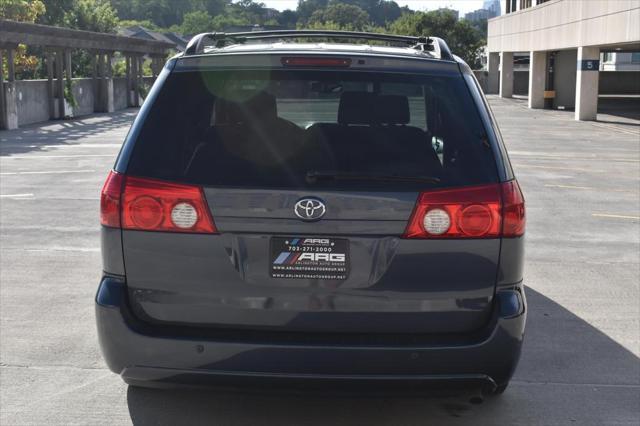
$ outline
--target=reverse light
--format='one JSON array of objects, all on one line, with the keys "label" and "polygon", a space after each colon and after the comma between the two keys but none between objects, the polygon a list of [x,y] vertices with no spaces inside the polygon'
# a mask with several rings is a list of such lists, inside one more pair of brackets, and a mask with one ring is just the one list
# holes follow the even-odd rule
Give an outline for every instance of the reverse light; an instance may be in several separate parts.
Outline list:
[{"label": "reverse light", "polygon": [[171,220],[173,224],[180,228],[187,229],[192,228],[197,223],[198,219],[198,213],[196,208],[191,204],[186,202],[182,202],[177,204],[172,208],[171,213]]},{"label": "reverse light", "polygon": [[451,220],[449,214],[445,210],[438,208],[433,209],[428,211],[424,216],[423,223],[425,230],[429,233],[433,235],[440,235],[445,233],[449,229],[451,224]]},{"label": "reverse light", "polygon": [[102,192],[101,201],[101,223],[105,226],[136,230],[172,232],[212,233],[217,232],[202,190],[199,186],[179,184],[150,179],[125,176],[113,171],[109,175]]},{"label": "reverse light", "polygon": [[525,213],[524,200],[516,180],[500,184],[438,190],[420,193],[419,197],[405,232],[404,238],[479,238],[516,237],[524,234],[525,224]]}]

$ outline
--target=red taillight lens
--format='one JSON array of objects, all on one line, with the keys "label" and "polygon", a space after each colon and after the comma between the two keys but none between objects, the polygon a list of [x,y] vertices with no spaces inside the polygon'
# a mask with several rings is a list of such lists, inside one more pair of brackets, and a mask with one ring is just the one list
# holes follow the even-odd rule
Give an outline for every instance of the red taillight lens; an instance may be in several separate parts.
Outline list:
[{"label": "red taillight lens", "polygon": [[321,67],[350,67],[351,63],[351,58],[334,58],[312,57],[283,57],[281,60],[282,65],[287,66],[293,67],[298,66]]},{"label": "red taillight lens", "polygon": [[404,235],[405,238],[494,238],[503,236],[518,236],[524,234],[524,202],[517,182],[512,181],[502,184],[477,186],[473,187],[438,190],[421,193]]},{"label": "red taillight lens", "polygon": [[217,232],[203,193],[200,187],[125,176],[114,171],[110,171],[101,193],[101,225],[112,227],[138,230],[176,232],[209,233]]},{"label": "red taillight lens", "polygon": [[101,204],[100,202],[101,211],[100,216],[101,224],[105,226],[119,228],[121,224],[120,217],[120,206],[121,194],[124,178],[124,176],[114,171],[111,171],[106,180],[101,192]]},{"label": "red taillight lens", "polygon": [[503,236],[508,237],[515,237],[524,235],[526,222],[525,211],[525,203],[523,195],[517,181],[513,180],[502,184],[503,206]]},{"label": "red taillight lens", "polygon": [[215,233],[216,229],[211,216],[201,188],[197,186],[179,184],[134,177],[127,177],[125,181],[122,198],[122,227],[126,229],[134,229],[152,231],[206,233]]}]

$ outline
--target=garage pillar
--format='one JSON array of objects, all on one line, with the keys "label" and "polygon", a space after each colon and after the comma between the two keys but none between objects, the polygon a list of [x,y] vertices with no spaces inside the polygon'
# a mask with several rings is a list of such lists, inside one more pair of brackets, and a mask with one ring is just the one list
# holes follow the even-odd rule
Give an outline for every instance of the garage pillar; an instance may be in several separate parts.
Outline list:
[{"label": "garage pillar", "polygon": [[546,73],[546,51],[530,51],[530,58],[529,80],[528,99],[528,107],[534,109],[544,108],[544,97]]},{"label": "garage pillar", "polygon": [[[0,76],[0,90],[0,94],[3,98],[2,107],[2,126],[6,129],[18,129],[17,93],[15,79],[15,69],[14,58],[15,52],[13,48],[6,49],[7,59],[7,81],[3,83],[4,77]],[[0,68],[2,63],[0,60]]]},{"label": "garage pillar", "polygon": [[503,98],[511,98],[513,94],[513,82],[514,78],[513,71],[513,52],[501,52],[500,57],[500,75],[499,92],[499,96]]},{"label": "garage pillar", "polygon": [[111,58],[111,53],[100,51],[98,55],[97,65],[95,74],[98,85],[97,90],[97,102],[95,105],[95,110],[99,112],[112,112],[115,110],[114,105],[114,86],[112,77]]},{"label": "garage pillar", "polygon": [[488,61],[487,66],[488,70],[487,89],[487,94],[495,94],[499,93],[499,82],[500,76],[499,72],[500,56],[499,52],[490,52],[488,56]]},{"label": "garage pillar", "polygon": [[575,120],[596,120],[597,116],[598,96],[599,64],[599,60],[600,52],[599,47],[579,47],[577,55],[577,71],[576,86],[575,109]]}]

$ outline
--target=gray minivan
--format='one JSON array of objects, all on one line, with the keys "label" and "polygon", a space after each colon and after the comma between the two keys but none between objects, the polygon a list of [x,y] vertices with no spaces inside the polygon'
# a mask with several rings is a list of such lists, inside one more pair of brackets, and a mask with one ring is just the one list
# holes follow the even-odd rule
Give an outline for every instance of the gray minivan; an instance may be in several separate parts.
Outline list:
[{"label": "gray minivan", "polygon": [[274,31],[230,34],[208,33],[194,37],[185,52],[168,61],[140,110],[101,193],[103,275],[95,301],[100,346],[109,368],[128,383],[142,386],[197,385],[350,384],[417,386],[479,385],[488,393],[503,393],[517,364],[524,333],[526,304],[523,288],[525,205],[493,116],[471,70],[441,39],[346,32],[312,31]]}]

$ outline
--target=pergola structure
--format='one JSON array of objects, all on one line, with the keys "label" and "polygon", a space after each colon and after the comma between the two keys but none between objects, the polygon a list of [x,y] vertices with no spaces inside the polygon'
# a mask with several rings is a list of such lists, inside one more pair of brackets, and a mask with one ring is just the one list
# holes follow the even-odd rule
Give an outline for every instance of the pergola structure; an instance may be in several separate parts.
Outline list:
[{"label": "pergola structure", "polygon": [[126,59],[127,106],[140,106],[139,88],[143,77],[142,67],[144,56],[152,57],[151,67],[154,77],[160,72],[169,49],[175,47],[169,43],[122,36],[5,20],[0,18],[0,63],[6,54],[8,66],[8,75],[4,77],[2,67],[0,67],[0,121],[0,128],[11,129],[18,127],[18,121],[15,84],[15,52],[19,44],[44,47],[48,80],[48,102],[50,119],[64,118],[64,79],[71,80],[71,51],[75,49],[83,49],[90,52],[92,58],[94,101],[94,112],[114,112],[114,89],[111,62],[114,52],[121,52]]}]

